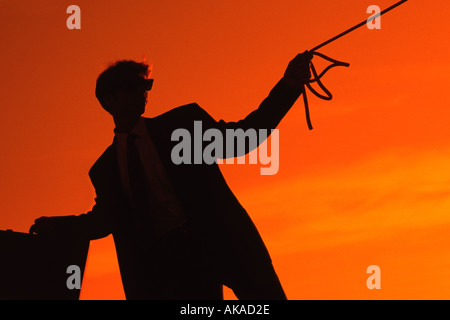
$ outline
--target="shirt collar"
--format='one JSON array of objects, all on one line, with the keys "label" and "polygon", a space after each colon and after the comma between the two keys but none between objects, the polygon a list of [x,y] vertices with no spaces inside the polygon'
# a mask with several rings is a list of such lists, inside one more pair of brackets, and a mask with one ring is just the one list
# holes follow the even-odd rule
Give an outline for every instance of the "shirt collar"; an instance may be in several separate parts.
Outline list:
[{"label": "shirt collar", "polygon": [[143,137],[147,134],[145,121],[146,120],[142,117],[141,116],[133,128],[129,133],[124,133],[118,132],[114,130],[115,136],[119,138],[126,137],[131,133],[136,135],[137,136],[142,138]]},{"label": "shirt collar", "polygon": [[147,131],[145,121],[143,117],[140,117],[140,118],[133,129],[132,128],[131,133],[136,134],[137,136],[142,138],[143,137],[147,134]]}]

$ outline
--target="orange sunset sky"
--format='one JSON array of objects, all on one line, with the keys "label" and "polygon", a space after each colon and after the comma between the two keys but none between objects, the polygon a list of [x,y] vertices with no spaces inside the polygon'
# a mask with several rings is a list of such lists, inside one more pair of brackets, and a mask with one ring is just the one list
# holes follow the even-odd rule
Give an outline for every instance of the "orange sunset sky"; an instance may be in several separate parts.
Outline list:
[{"label": "orange sunset sky", "polygon": [[[260,176],[260,165],[220,165],[226,180],[257,226],[271,254],[274,265],[289,299],[450,299],[450,113],[448,91],[450,76],[448,15],[450,3],[443,0],[425,1],[411,0],[381,18],[381,30],[371,30],[364,27],[321,49],[322,53],[350,63],[350,68],[334,68],[322,79],[334,96],[333,101],[324,101],[308,94],[314,130],[309,131],[306,125],[302,100],[298,101],[279,125],[279,172],[272,176]],[[119,59],[145,59],[153,65],[154,84],[145,116],[155,116],[180,105],[196,102],[218,120],[239,120],[256,108],[280,78],[292,58],[369,17],[367,6],[374,4],[386,9],[396,0],[295,0],[85,1],[11,1],[0,0],[0,68],[1,72],[0,113],[0,227],[26,233],[36,217],[86,213],[93,207],[95,194],[87,171],[113,139],[113,119],[101,108],[94,95],[95,82],[98,75],[110,63]],[[109,237],[91,242],[80,299],[124,299],[113,240]],[[68,30],[66,8],[73,3],[81,7],[81,30]],[[381,270],[381,289],[368,290],[366,268],[377,264]],[[225,289],[225,298],[234,299],[232,291]],[[325,65],[315,57],[315,64],[320,70]]]}]

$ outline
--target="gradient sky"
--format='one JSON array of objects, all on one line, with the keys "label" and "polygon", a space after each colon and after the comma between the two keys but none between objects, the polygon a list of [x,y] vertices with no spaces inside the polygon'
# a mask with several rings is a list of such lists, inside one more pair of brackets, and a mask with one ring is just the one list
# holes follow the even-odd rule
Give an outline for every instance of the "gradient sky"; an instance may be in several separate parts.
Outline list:
[{"label": "gradient sky", "polygon": [[[314,130],[307,130],[301,98],[280,124],[280,169],[275,176],[260,176],[260,165],[221,165],[225,178],[256,224],[271,254],[274,265],[289,299],[450,299],[450,139],[448,86],[450,78],[449,43],[450,25],[447,20],[450,4],[445,0],[425,1],[412,0],[381,18],[381,30],[361,29],[323,48],[319,52],[350,63],[350,68],[335,68],[322,79],[334,95],[333,101],[322,101],[308,94]],[[281,77],[288,63],[298,53],[311,48],[368,17],[366,8],[374,3],[384,9],[396,1],[334,0],[301,1],[297,0],[159,1],[8,1],[0,0],[1,79],[0,156],[0,228],[26,232],[36,217],[85,213],[93,207],[95,194],[87,173],[92,164],[112,141],[114,127],[111,117],[102,110],[94,95],[95,78],[110,63],[119,59],[145,59],[153,65],[154,86],[145,115],[151,117],[187,103],[196,102],[216,119],[238,120],[255,109]],[[112,236],[91,242],[81,299],[124,299]],[[66,8],[73,3],[81,7],[81,30],[68,30]],[[366,267],[377,264],[381,269],[381,290],[368,290]],[[321,68],[325,65],[315,58],[316,67]],[[226,298],[233,299],[233,294],[226,289]]]}]

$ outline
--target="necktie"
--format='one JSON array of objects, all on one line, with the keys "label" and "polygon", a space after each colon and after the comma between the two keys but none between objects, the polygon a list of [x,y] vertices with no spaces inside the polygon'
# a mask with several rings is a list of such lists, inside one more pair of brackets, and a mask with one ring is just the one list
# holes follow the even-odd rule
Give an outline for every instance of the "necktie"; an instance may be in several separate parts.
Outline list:
[{"label": "necktie", "polygon": [[147,207],[146,203],[147,203],[146,195],[148,195],[146,188],[145,175],[144,167],[142,162],[137,148],[135,142],[137,136],[134,134],[129,134],[127,141],[127,162],[128,172],[132,196],[132,204],[137,210],[142,212]]},{"label": "necktie", "polygon": [[144,161],[151,161],[145,164],[151,166],[148,173],[146,169],[136,144],[136,140],[141,138],[135,134],[129,133],[127,140],[127,163],[129,183],[131,194],[132,219],[134,220],[135,231],[150,239],[161,236],[184,221],[184,217],[174,196],[169,190],[164,190],[165,186],[159,181],[157,169],[153,167],[157,161],[157,153],[153,158],[149,157],[145,158],[145,148],[143,151]]}]

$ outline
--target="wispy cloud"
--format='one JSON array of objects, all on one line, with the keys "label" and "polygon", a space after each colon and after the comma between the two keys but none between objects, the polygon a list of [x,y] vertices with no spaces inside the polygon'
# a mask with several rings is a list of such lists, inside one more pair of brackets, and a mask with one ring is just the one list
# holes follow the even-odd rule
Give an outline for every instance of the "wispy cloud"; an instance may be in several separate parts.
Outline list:
[{"label": "wispy cloud", "polygon": [[384,238],[398,232],[414,229],[440,227],[448,225],[450,231],[450,150],[430,151],[423,153],[403,152],[397,150],[371,157],[351,166],[329,169],[322,174],[316,176],[302,177],[298,176],[271,186],[265,186],[243,192],[239,197],[270,244],[271,249],[279,253],[284,253],[313,250],[318,248]]}]

